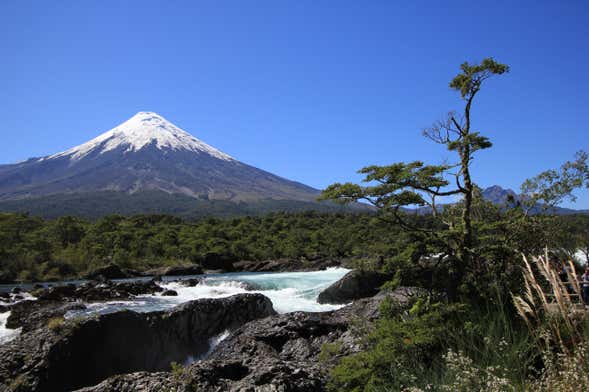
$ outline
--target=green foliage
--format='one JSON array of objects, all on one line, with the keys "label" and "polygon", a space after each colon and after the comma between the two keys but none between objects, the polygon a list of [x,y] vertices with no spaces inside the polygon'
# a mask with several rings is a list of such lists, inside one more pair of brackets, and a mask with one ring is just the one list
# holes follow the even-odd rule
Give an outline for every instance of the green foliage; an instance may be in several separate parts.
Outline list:
[{"label": "green foliage", "polygon": [[185,371],[185,367],[182,365],[176,362],[171,362],[170,365],[170,371],[172,375],[172,376],[176,382],[181,382],[183,377],[184,377]]},{"label": "green foliage", "polygon": [[427,300],[418,300],[409,312],[399,314],[396,310],[389,313],[395,307],[388,303],[383,304],[382,315],[375,328],[367,337],[365,351],[343,358],[339,365],[333,369],[328,389],[335,391],[352,391],[357,392],[387,390],[399,391],[415,384],[417,380],[426,378],[432,371],[437,359],[441,358],[447,329],[455,313],[461,312],[460,306],[431,303]]},{"label": "green foliage", "polygon": [[540,355],[525,327],[513,316],[512,309],[496,303],[489,303],[481,308],[458,303],[454,304],[435,302],[423,296],[407,311],[401,312],[392,301],[385,301],[381,307],[381,316],[375,328],[367,335],[363,352],[343,358],[331,373],[330,390],[360,392],[393,391],[506,391],[521,390],[533,373],[532,368]]},{"label": "green foliage", "polygon": [[341,342],[335,342],[333,343],[326,343],[322,345],[320,354],[319,355],[319,361],[322,362],[326,362],[330,360],[339,354],[341,350],[342,344]]},{"label": "green foliage", "polygon": [[554,169],[545,171],[534,177],[525,181],[522,186],[522,193],[526,196],[522,201],[525,207],[529,209],[534,207],[541,203],[546,209],[557,205],[566,200],[574,202],[576,198],[572,191],[583,186],[589,188],[589,179],[588,154],[583,151],[579,151],[575,156],[575,160],[565,162],[558,170]]},{"label": "green foliage", "polygon": [[[205,262],[213,267],[227,261],[250,260],[263,260],[283,258],[311,261],[324,258],[365,260],[366,269],[381,268],[374,260],[387,260],[402,248],[398,243],[404,241],[404,234],[369,214],[335,214],[309,212],[305,213],[277,213],[259,217],[244,217],[227,219],[205,218],[195,221],[188,221],[166,215],[106,216],[94,222],[64,216],[55,221],[19,214],[0,214],[0,270],[3,276],[24,281],[51,280],[77,277],[92,269],[112,262],[121,267],[142,270],[160,266]],[[430,218],[416,216],[413,220],[414,224],[426,225]]]},{"label": "green foliage", "polygon": [[449,85],[452,89],[459,91],[463,99],[468,99],[476,94],[480,90],[482,82],[493,75],[500,75],[509,71],[509,67],[506,65],[498,63],[492,58],[486,58],[479,64],[472,65],[467,62],[462,63],[460,67],[462,72],[453,79],[452,80]]},{"label": "green foliage", "polygon": [[[484,81],[494,75],[500,75],[509,71],[509,67],[490,58],[486,58],[479,64],[472,65],[466,62],[461,65],[461,72],[449,82],[451,88],[459,91],[465,102],[463,118],[460,118],[451,112],[445,122],[439,122],[424,132],[424,136],[458,154],[456,163],[445,163],[438,165],[426,165],[420,161],[382,166],[371,165],[358,171],[366,175],[363,181],[369,185],[363,186],[350,183],[329,185],[324,191],[321,199],[347,203],[359,200],[365,200],[379,209],[383,215],[392,218],[393,222],[406,230],[421,232],[429,236],[433,240],[446,243],[452,277],[456,287],[449,287],[448,294],[454,297],[458,294],[457,287],[463,283],[468,273],[472,272],[474,252],[473,202],[477,188],[470,175],[470,169],[473,156],[477,151],[489,148],[493,145],[488,138],[471,129],[471,106]],[[442,218],[439,222],[443,229],[427,230],[410,224],[403,213],[403,208],[427,206],[436,217],[439,212],[439,199],[457,195],[462,196],[462,201],[459,205],[459,220],[451,222]]]}]

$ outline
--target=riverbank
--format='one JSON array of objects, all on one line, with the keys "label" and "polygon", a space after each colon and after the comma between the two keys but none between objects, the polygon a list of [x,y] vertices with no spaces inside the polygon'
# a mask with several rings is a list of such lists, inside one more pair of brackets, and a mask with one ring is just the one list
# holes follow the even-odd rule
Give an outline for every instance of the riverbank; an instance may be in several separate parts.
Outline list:
[{"label": "riverbank", "polygon": [[[340,348],[340,355],[357,352],[360,347],[353,331],[359,320],[370,323],[378,317],[379,304],[387,295],[355,301],[351,304],[319,304],[316,299],[325,289],[354,275],[344,268],[332,268],[322,271],[286,273],[239,273],[208,275],[197,278],[186,276],[176,280],[120,283],[98,282],[77,286],[60,286],[35,292],[37,299],[19,301],[3,314],[16,334],[0,345],[0,354],[4,360],[0,367],[0,384],[21,391],[62,391],[85,387],[90,391],[135,390],[151,390],[159,384],[153,378],[165,380],[168,385],[197,386],[202,390],[218,390],[239,391],[251,384],[281,386],[290,390],[324,390],[330,359],[318,361],[331,346]],[[80,300],[98,295],[130,297],[118,300],[96,301]],[[130,292],[150,291],[133,296]],[[163,295],[173,290],[176,295]]]}]

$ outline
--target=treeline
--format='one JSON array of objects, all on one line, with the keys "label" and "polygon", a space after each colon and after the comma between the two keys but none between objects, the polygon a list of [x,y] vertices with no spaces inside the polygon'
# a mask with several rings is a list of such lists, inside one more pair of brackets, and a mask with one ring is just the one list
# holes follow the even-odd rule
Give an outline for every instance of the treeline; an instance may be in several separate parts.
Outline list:
[{"label": "treeline", "polygon": [[[391,245],[396,243],[399,230],[386,225],[372,214],[337,214],[306,212],[302,213],[274,213],[261,217],[244,217],[228,219],[208,218],[191,221],[168,215],[107,216],[95,221],[66,216],[51,220],[20,214],[0,213],[0,267],[3,281],[17,280],[21,281],[52,280],[79,276],[89,270],[112,262],[123,268],[142,270],[158,266],[217,261],[221,264],[228,261],[249,260],[263,260],[285,258],[314,260],[320,258],[361,258],[389,253]],[[428,217],[414,217],[420,224],[427,225]]]},{"label": "treeline", "polygon": [[[422,246],[414,234],[407,233],[380,216],[365,214],[304,212],[300,213],[272,213],[261,217],[217,218],[205,218],[191,221],[168,215],[137,215],[128,217],[113,215],[93,221],[67,216],[52,220],[21,214],[0,213],[0,278],[4,281],[23,281],[50,280],[77,277],[92,269],[113,262],[123,268],[143,270],[164,265],[207,262],[212,265],[242,260],[264,260],[284,258],[313,260],[329,258],[335,259],[374,260],[395,263],[402,259],[414,259],[424,254],[441,252],[442,248]],[[521,235],[511,241],[517,241],[518,247],[540,245],[545,246],[549,239],[552,246],[570,252],[587,246],[589,216],[568,216],[564,217],[546,217],[547,225],[553,228],[549,237],[539,235],[535,226],[520,231]],[[497,243],[509,244],[503,238],[496,219],[487,216],[489,229],[485,230],[491,250],[497,252]],[[413,225],[431,229],[434,221],[430,215],[407,215]]]}]

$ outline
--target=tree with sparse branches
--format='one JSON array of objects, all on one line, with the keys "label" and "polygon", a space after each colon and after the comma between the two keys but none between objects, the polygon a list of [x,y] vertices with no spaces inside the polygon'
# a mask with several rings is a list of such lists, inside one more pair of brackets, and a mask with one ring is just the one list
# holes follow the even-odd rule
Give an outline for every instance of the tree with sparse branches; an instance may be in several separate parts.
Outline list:
[{"label": "tree with sparse branches", "polygon": [[[472,127],[471,110],[475,98],[481,89],[483,82],[495,75],[500,75],[510,71],[508,66],[497,62],[492,58],[486,58],[479,64],[463,63],[460,67],[461,72],[449,83],[450,88],[459,92],[464,104],[463,112],[459,115],[454,112],[450,112],[446,120],[438,122],[423,132],[426,137],[435,142],[446,146],[448,150],[457,153],[458,158],[455,163],[445,163],[438,165],[427,165],[420,161],[396,163],[388,166],[369,166],[358,171],[366,175],[364,181],[369,184],[365,186],[351,183],[340,183],[332,184],[323,191],[321,199],[330,199],[345,203],[363,200],[375,206],[386,216],[392,217],[395,222],[408,230],[423,231],[424,229],[412,226],[405,218],[405,207],[426,206],[438,217],[440,198],[458,196],[462,197],[460,227],[449,227],[459,232],[458,239],[454,247],[457,278],[461,278],[472,259],[473,236],[472,217],[473,199],[477,188],[471,177],[471,164],[475,153],[492,146],[490,140]],[[433,230],[429,234],[435,236],[440,234]]]}]

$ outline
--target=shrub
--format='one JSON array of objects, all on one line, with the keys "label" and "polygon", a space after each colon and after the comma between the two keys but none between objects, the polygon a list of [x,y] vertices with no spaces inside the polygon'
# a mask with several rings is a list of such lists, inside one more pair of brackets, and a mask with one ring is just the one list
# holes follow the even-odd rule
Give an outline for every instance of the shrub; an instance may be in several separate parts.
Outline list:
[{"label": "shrub", "polygon": [[401,390],[415,385],[422,380],[426,380],[439,372],[435,368],[442,356],[445,333],[456,312],[460,312],[461,306],[438,303],[432,303],[427,299],[418,299],[409,312],[400,312],[387,302],[381,307],[381,317],[378,321],[375,328],[366,338],[365,351],[344,358],[332,371],[328,388],[333,391],[352,391],[356,392],[386,390]]}]

